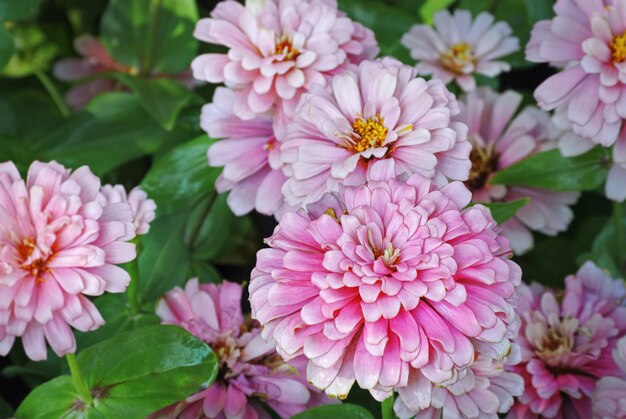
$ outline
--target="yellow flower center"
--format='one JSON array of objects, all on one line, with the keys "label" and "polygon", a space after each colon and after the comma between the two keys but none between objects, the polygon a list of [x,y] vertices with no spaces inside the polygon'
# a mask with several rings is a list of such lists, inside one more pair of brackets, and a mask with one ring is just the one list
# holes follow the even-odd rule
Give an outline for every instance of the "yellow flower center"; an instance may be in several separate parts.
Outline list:
[{"label": "yellow flower center", "polygon": [[381,118],[379,113],[375,117],[366,119],[359,117],[356,118],[352,126],[355,135],[353,149],[357,152],[362,152],[372,147],[381,147],[383,144],[386,138],[388,130],[384,125],[384,118]]},{"label": "yellow flower center", "polygon": [[626,61],[626,31],[620,35],[614,37],[610,44],[610,48],[612,53],[612,58],[614,63],[621,63]]},{"label": "yellow flower center", "polygon": [[46,265],[47,258],[33,258],[33,254],[36,249],[36,244],[33,238],[22,239],[22,242],[18,243],[16,247],[19,256],[22,262],[21,268],[30,273],[35,278],[37,283],[43,282],[42,274],[49,271]]},{"label": "yellow flower center", "polygon": [[471,44],[463,42],[455,45],[441,55],[440,60],[443,66],[455,73],[460,74],[464,74],[464,68],[469,64],[473,64],[475,61]]},{"label": "yellow flower center", "polygon": [[291,61],[296,59],[299,55],[300,51],[294,47],[291,40],[289,36],[283,35],[276,39],[275,55],[283,55],[282,61]]},{"label": "yellow flower center", "polygon": [[492,147],[486,149],[477,145],[474,145],[470,154],[470,159],[472,164],[470,174],[468,180],[465,182],[467,187],[472,191],[477,191],[483,188],[487,183],[492,173],[493,173],[497,170],[498,160],[498,156],[494,151]]}]

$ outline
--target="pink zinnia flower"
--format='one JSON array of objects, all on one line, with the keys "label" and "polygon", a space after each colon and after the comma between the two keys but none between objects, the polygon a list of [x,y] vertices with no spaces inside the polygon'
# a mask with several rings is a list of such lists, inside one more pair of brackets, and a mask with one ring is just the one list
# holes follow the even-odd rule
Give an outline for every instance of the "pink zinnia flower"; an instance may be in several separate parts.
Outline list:
[{"label": "pink zinnia flower", "polygon": [[219,88],[215,91],[213,102],[203,107],[201,125],[211,138],[224,138],[213,144],[208,151],[209,165],[225,168],[216,183],[216,188],[219,193],[230,191],[227,202],[234,214],[243,215],[255,209],[264,215],[273,215],[284,205],[281,188],[286,178],[281,170],[280,147],[276,137],[283,129],[279,127],[279,118],[274,119],[273,113],[260,114],[249,120],[243,120],[233,114],[235,94],[231,89]]},{"label": "pink zinnia flower", "polygon": [[453,15],[445,9],[434,15],[435,28],[424,24],[415,25],[402,37],[402,44],[410,50],[412,58],[419,60],[417,67],[420,75],[431,75],[447,84],[455,80],[464,91],[472,91],[477,86],[473,74],[480,74],[490,77],[498,76],[501,72],[510,71],[509,63],[495,60],[519,50],[519,40],[511,35],[513,31],[508,24],[502,21],[494,24],[494,17],[486,12],[480,13],[473,22],[471,14],[468,10],[456,10]]},{"label": "pink zinnia flower", "polygon": [[132,221],[135,227],[135,231],[136,235],[143,235],[148,233],[150,228],[150,223],[156,218],[156,203],[139,187],[135,187],[127,194],[126,190],[123,185],[104,185],[101,189],[97,199],[102,206],[123,202],[127,202],[131,207],[133,215]]},{"label": "pink zinnia flower", "polygon": [[451,121],[451,117],[459,112],[457,100],[439,80],[428,81],[415,77],[415,70],[393,59],[363,62],[356,72],[348,71],[333,78],[329,90],[316,85],[302,100],[296,116],[291,122],[281,148],[282,159],[286,164],[284,171],[289,177],[282,190],[289,205],[304,205],[316,201],[328,190],[336,192],[341,184],[358,185],[364,183],[369,166],[380,160],[394,160],[397,175],[418,173],[441,186],[452,180],[466,180],[471,166],[469,159],[470,145],[466,140],[467,127],[463,124]]},{"label": "pink zinnia flower", "polygon": [[[67,58],[57,61],[54,66],[54,74],[57,79],[70,82],[77,81],[82,82],[68,91],[65,98],[67,103],[75,109],[82,108],[94,97],[103,92],[125,89],[114,80],[103,78],[109,73],[125,73],[135,75],[139,74],[139,69],[127,66],[116,61],[108,52],[100,40],[91,35],[86,34],[75,39],[74,44],[75,49],[83,58]],[[176,75],[153,74],[154,77],[170,77],[191,88],[195,83],[190,71],[186,71]]]},{"label": "pink zinnia flower", "polygon": [[128,203],[99,204],[100,180],[85,166],[72,173],[59,164],[34,162],[29,169],[27,180],[23,180],[14,165],[10,162],[0,164],[0,290],[0,355],[6,355],[11,349],[16,337],[21,337],[27,356],[34,360],[47,359],[46,340],[58,356],[76,351],[76,342],[70,326],[82,331],[95,330],[105,322],[87,296],[96,296],[108,292],[124,292],[130,280],[126,271],[114,265],[129,262],[136,257],[135,246],[129,242],[135,235],[135,228],[132,223],[132,210]]},{"label": "pink zinnia flower", "polygon": [[209,344],[217,356],[220,365],[217,379],[209,388],[190,397],[185,401],[169,407],[155,416],[190,418],[200,417],[233,419],[238,418],[256,419],[268,417],[260,402],[266,403],[282,418],[287,418],[325,401],[325,396],[312,389],[300,373],[306,365],[304,360],[295,360],[290,364],[285,363],[275,351],[275,341],[262,339],[258,323],[243,316],[241,308],[242,289],[240,285],[225,281],[221,285],[200,284],[196,278],[186,284],[185,289],[175,288],[167,294],[157,307],[157,313],[165,324],[177,324]]},{"label": "pink zinnia flower", "polygon": [[454,182],[438,191],[429,179],[416,174],[405,182],[389,178],[395,173],[394,162],[390,160],[376,164],[366,185],[346,188],[337,196],[328,195],[310,208],[310,212],[286,213],[268,242],[270,248],[259,251],[249,290],[253,315],[264,327],[264,336],[275,337],[278,352],[288,360],[303,354],[309,359],[308,380],[331,396],[345,398],[355,381],[379,400],[386,399],[392,390],[414,385],[421,376],[442,386],[454,382],[460,370],[473,365],[476,342],[489,346],[502,357],[510,348],[507,331],[517,319],[510,299],[520,281],[520,268],[509,259],[508,240],[501,236],[487,209],[479,204],[466,209],[472,194],[459,182]]},{"label": "pink zinnia flower", "polygon": [[461,115],[455,119],[468,125],[468,138],[473,147],[470,156],[472,167],[466,186],[473,192],[473,201],[478,202],[506,202],[528,197],[530,202],[518,211],[517,215],[503,224],[503,233],[511,240],[511,245],[516,254],[521,254],[532,248],[534,242],[531,230],[552,236],[566,230],[573,218],[573,213],[569,206],[575,203],[580,195],[576,192],[554,192],[535,188],[519,187],[507,187],[503,185],[492,185],[489,179],[498,172],[534,154],[556,146],[548,137],[549,115],[534,108],[527,108],[515,115],[523,99],[520,94],[510,91],[498,94],[488,88],[480,88],[475,92],[469,93],[461,103]]},{"label": "pink zinnia flower", "polygon": [[599,381],[593,396],[593,412],[595,418],[606,419],[622,419],[626,418],[626,379],[623,377],[626,376],[626,336],[618,341],[617,346],[613,353],[613,357],[615,362],[621,370],[621,378],[615,377],[607,377],[603,378]]},{"label": "pink zinnia flower", "polygon": [[598,380],[605,376],[619,374],[621,378],[626,378],[626,374],[618,373],[619,369],[611,355],[619,337],[626,333],[626,289],[622,280],[614,280],[591,262],[587,262],[576,274],[565,278],[566,288],[562,297],[555,291],[545,289],[537,284],[532,287],[523,286],[520,291],[519,311],[522,321],[518,342],[522,350],[522,363],[515,369],[525,378],[526,388],[513,412],[513,417],[525,417],[537,415],[549,418],[591,417],[592,411],[591,397]]},{"label": "pink zinnia flower", "polygon": [[199,20],[194,36],[203,41],[226,46],[229,50],[227,54],[203,54],[191,64],[196,78],[214,83],[223,83],[237,90],[234,113],[244,119],[251,119],[255,114],[267,112],[275,105],[287,115],[291,114],[301,94],[314,83],[325,84],[328,77],[342,71],[351,64],[375,57],[378,50],[372,31],[351,20],[338,10],[335,0],[266,0],[261,8],[248,8],[233,0],[219,2],[210,18]]},{"label": "pink zinnia flower", "polygon": [[524,389],[524,381],[518,374],[505,370],[505,366],[515,365],[521,359],[518,345],[512,345],[511,353],[503,359],[496,358],[488,351],[484,354],[480,352],[481,348],[477,347],[477,356],[472,366],[461,372],[458,381],[448,386],[435,386],[423,376],[413,382],[413,386],[399,389],[400,394],[406,394],[396,400],[394,407],[397,416],[402,419],[415,417],[419,418],[446,419],[498,419],[499,414],[507,413],[514,403],[514,397],[522,394]]}]

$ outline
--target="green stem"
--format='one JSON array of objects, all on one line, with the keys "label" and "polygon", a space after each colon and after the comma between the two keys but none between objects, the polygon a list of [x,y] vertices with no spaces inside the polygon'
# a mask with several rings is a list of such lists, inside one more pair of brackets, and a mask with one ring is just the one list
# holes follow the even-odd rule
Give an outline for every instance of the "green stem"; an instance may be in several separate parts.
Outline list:
[{"label": "green stem", "polygon": [[619,266],[619,270],[623,275],[626,269],[626,257],[625,250],[623,246],[624,240],[623,217],[623,213],[622,204],[618,202],[613,202],[613,211],[615,226],[615,233],[616,245],[617,259]]},{"label": "green stem", "polygon": [[140,74],[144,76],[149,76],[152,72],[156,34],[157,33],[160,14],[162,4],[162,0],[153,0],[151,4],[150,13],[150,17],[145,54]]},{"label": "green stem", "polygon": [[34,73],[39,80],[47,91],[63,116],[67,118],[71,115],[71,111],[53,83],[47,75],[42,71],[38,70]]},{"label": "green stem", "polygon": [[392,394],[389,398],[385,399],[381,404],[381,408],[382,416],[383,419],[395,419],[395,416],[393,408],[394,402],[394,395]]},{"label": "green stem", "polygon": [[132,261],[126,264],[124,267],[129,274],[130,278],[130,282],[126,292],[131,315],[136,317],[140,312],[140,307],[138,293],[138,282],[139,278],[138,271],[138,260],[141,248],[140,243],[140,236],[136,236],[132,241],[136,246],[137,257]]},{"label": "green stem", "polygon": [[93,401],[93,397],[89,388],[83,379],[81,375],[79,366],[76,357],[74,353],[67,353],[66,358],[68,363],[75,388],[84,404],[90,405]]}]

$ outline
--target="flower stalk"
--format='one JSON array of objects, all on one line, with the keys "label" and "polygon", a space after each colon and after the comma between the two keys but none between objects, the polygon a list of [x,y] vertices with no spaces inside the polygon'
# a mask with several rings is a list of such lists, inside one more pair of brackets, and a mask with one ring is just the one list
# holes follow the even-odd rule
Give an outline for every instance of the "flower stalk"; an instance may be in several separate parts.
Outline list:
[{"label": "flower stalk", "polygon": [[381,408],[382,418],[385,419],[395,419],[395,415],[393,409],[394,401],[394,397],[393,392],[390,397],[384,400],[381,404]]},{"label": "flower stalk", "polygon": [[90,405],[93,401],[93,398],[90,390],[83,378],[80,371],[80,370],[75,353],[67,353],[66,358],[71,374],[74,386],[80,398],[86,405]]}]

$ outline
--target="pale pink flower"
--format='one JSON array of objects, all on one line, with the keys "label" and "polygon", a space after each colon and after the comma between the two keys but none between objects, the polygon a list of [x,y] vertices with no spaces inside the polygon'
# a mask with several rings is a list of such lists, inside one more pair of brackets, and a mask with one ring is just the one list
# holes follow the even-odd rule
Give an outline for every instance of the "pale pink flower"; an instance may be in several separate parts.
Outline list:
[{"label": "pale pink flower", "polygon": [[236,90],[234,113],[244,119],[251,119],[255,114],[269,111],[272,107],[277,106],[280,112],[290,116],[301,95],[315,83],[324,85],[330,76],[342,71],[350,65],[376,56],[378,49],[373,33],[347,17],[337,9],[336,0],[266,0],[261,7],[246,7],[233,0],[219,2],[210,18],[199,20],[194,36],[203,41],[228,47],[228,54],[209,53],[199,56],[192,64],[195,78],[213,83],[223,83]]},{"label": "pale pink flower", "polygon": [[97,199],[99,203],[103,206],[116,203],[127,202],[131,207],[133,215],[132,221],[135,227],[135,231],[136,235],[143,235],[148,233],[150,228],[150,223],[156,218],[156,203],[138,186],[134,188],[127,194],[126,190],[123,185],[104,185],[101,189]]},{"label": "pale pink flower", "polygon": [[414,25],[402,38],[402,44],[410,50],[411,57],[419,61],[417,68],[420,75],[431,75],[447,84],[454,81],[465,91],[472,91],[476,88],[475,74],[481,74],[488,77],[494,77],[511,69],[509,64],[498,59],[519,50],[519,40],[512,36],[512,30],[506,22],[501,21],[494,24],[494,17],[486,12],[480,13],[473,22],[471,14],[468,10],[456,10],[453,15],[445,9],[434,15],[435,27],[423,24]]},{"label": "pale pink flower", "polygon": [[616,374],[622,379],[626,378],[626,373],[621,373],[611,355],[619,337],[626,333],[626,289],[622,280],[614,280],[591,262],[586,262],[576,274],[565,278],[566,288],[562,297],[555,291],[545,289],[539,285],[523,286],[520,290],[519,312],[522,320],[522,325],[517,342],[522,350],[522,362],[515,370],[524,377],[526,389],[512,413],[512,417],[530,417],[538,415],[548,418],[590,418],[592,409],[591,397],[599,378]]},{"label": "pale pink flower", "polygon": [[279,127],[280,123],[279,118],[274,118],[274,113],[259,114],[249,120],[243,120],[233,114],[235,94],[231,89],[219,88],[214,92],[213,103],[205,105],[202,110],[201,125],[211,138],[224,138],[213,144],[208,151],[209,165],[224,168],[216,183],[216,188],[219,193],[229,191],[227,202],[234,214],[243,215],[255,209],[260,213],[267,215],[274,215],[284,203],[281,188],[286,179],[281,169],[280,146],[276,138],[283,129]]},{"label": "pale pink flower", "polygon": [[522,98],[520,94],[510,91],[499,94],[488,88],[481,88],[469,94],[461,102],[461,114],[455,119],[468,125],[468,138],[473,148],[470,156],[472,167],[466,186],[473,192],[473,201],[478,202],[502,202],[513,201],[523,198],[530,198],[530,202],[519,210],[516,215],[503,224],[503,233],[510,239],[512,247],[516,254],[521,254],[531,249],[534,242],[531,230],[552,236],[567,230],[574,214],[569,207],[577,201],[579,192],[554,192],[535,188],[494,185],[490,183],[491,178],[500,171],[532,155],[557,146],[548,136],[549,116],[540,110],[530,107],[517,114]]},{"label": "pale pink flower", "polygon": [[614,377],[605,377],[600,380],[593,395],[593,413],[595,418],[604,419],[622,419],[626,418],[626,379],[623,377],[626,376],[626,335],[618,341],[617,346],[613,353],[614,360],[620,369],[622,378]]},{"label": "pale pink flower", "polygon": [[479,204],[466,209],[472,194],[459,182],[453,182],[438,191],[430,180],[416,174],[405,182],[391,178],[395,173],[393,159],[376,163],[366,185],[344,188],[339,195],[329,195],[306,211],[285,214],[267,243],[270,247],[259,252],[249,289],[253,315],[264,327],[264,335],[276,339],[278,352],[288,360],[303,354],[309,359],[308,380],[331,396],[345,398],[355,381],[379,400],[387,398],[392,390],[414,385],[421,376],[440,385],[453,384],[460,371],[473,364],[475,342],[483,343],[502,357],[510,348],[508,331],[517,318],[510,299],[520,281],[520,268],[509,259],[508,240],[501,236],[487,209]]},{"label": "pale pink flower", "polygon": [[296,116],[291,122],[281,148],[282,159],[286,164],[284,170],[289,178],[282,189],[286,202],[291,205],[304,205],[316,201],[327,191],[338,191],[339,185],[358,185],[364,182],[369,166],[380,160],[393,160],[398,175],[418,173],[443,187],[450,180],[466,180],[471,166],[469,159],[470,145],[466,140],[466,125],[451,121],[451,117],[459,113],[458,102],[439,80],[428,81],[415,77],[415,69],[387,57],[382,60],[363,62],[356,72],[348,71],[333,78],[329,90],[316,85],[302,99]]},{"label": "pale pink flower", "polygon": [[220,285],[199,283],[197,279],[189,280],[184,289],[174,288],[158,303],[157,312],[163,323],[179,325],[208,344],[218,357],[219,371],[215,382],[208,388],[152,416],[167,417],[195,418],[202,417],[226,419],[243,418],[250,419],[269,418],[262,405],[261,400],[272,408],[281,418],[288,418],[318,404],[331,402],[322,394],[311,388],[300,371],[304,372],[307,361],[298,358],[289,364],[285,363],[275,351],[275,341],[262,339],[259,323],[243,316],[241,308],[242,289],[240,285],[226,281]]},{"label": "pale pink flower", "polygon": [[15,166],[11,162],[0,164],[0,280],[0,355],[6,355],[11,349],[16,337],[20,337],[27,356],[34,360],[47,359],[46,340],[58,356],[76,351],[76,342],[70,326],[82,331],[94,330],[105,323],[99,312],[86,296],[96,296],[108,292],[124,292],[130,280],[126,271],[116,265],[131,261],[136,257],[135,246],[129,242],[135,235],[130,204],[124,202],[103,205],[97,200],[101,182],[86,166],[71,172],[56,162],[46,163],[34,162],[30,167],[26,181],[21,178]]},{"label": "pale pink flower", "polygon": [[[56,62],[53,69],[55,77],[60,80],[72,82],[77,81],[82,82],[68,91],[65,98],[66,102],[75,109],[82,108],[94,97],[103,92],[126,89],[115,80],[103,78],[109,73],[125,73],[133,75],[139,74],[139,69],[127,66],[116,61],[108,52],[100,40],[91,35],[87,34],[74,39],[74,48],[83,58],[65,58]],[[194,80],[190,71],[185,71],[176,75],[167,75],[155,72],[152,77],[169,77],[178,81],[190,88],[195,84]]]},{"label": "pale pink flower", "polygon": [[518,345],[512,345],[511,353],[503,359],[492,358],[490,353],[482,354],[478,346],[476,359],[472,365],[460,374],[460,378],[455,383],[444,387],[435,385],[423,377],[413,382],[413,386],[399,389],[400,394],[406,395],[397,399],[393,408],[400,419],[416,418],[449,419],[498,419],[499,414],[507,413],[514,403],[514,397],[521,395],[524,389],[524,381],[518,374],[505,370],[505,366],[515,365],[521,360]]}]

